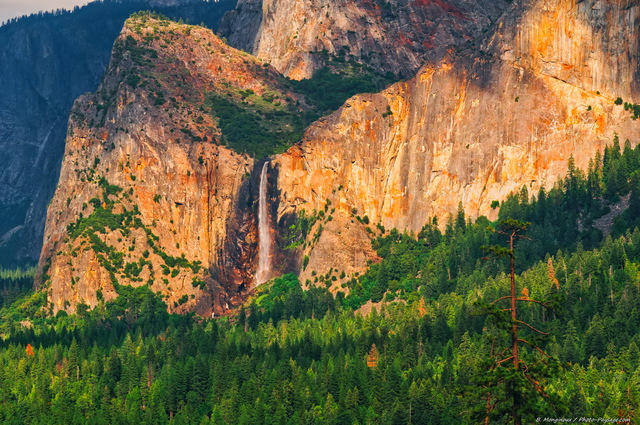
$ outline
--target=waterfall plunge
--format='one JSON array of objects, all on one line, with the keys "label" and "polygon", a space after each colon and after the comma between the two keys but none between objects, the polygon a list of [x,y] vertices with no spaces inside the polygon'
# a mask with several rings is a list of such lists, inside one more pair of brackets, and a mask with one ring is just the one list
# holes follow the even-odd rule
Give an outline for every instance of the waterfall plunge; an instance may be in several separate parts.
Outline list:
[{"label": "waterfall plunge", "polygon": [[258,253],[258,266],[255,278],[256,285],[260,285],[268,280],[270,269],[270,250],[271,244],[268,220],[267,189],[267,178],[268,162],[264,162],[260,177],[259,190],[258,221],[259,250]]}]

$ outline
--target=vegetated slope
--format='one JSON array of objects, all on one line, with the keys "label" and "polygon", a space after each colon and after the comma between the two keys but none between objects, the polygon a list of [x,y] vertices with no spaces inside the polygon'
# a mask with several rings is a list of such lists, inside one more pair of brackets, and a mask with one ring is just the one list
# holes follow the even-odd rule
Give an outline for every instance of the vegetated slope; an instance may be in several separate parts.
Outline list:
[{"label": "vegetated slope", "polygon": [[125,1],[95,2],[71,12],[46,13],[13,20],[0,28],[0,77],[3,82],[0,93],[0,265],[6,267],[36,263],[40,253],[47,206],[54,192],[60,170],[69,113],[74,101],[79,95],[96,89],[108,64],[112,46],[126,18],[137,10],[155,8],[173,17],[203,22],[215,29],[222,14],[236,4],[232,1],[208,2],[175,1],[171,2]]},{"label": "vegetated slope", "polygon": [[[40,264],[41,282],[54,312],[62,309],[74,311],[79,303],[93,307],[114,298],[122,285],[148,285],[166,298],[172,311],[197,311],[206,316],[233,306],[232,297],[251,283],[256,245],[254,207],[258,176],[252,177],[255,160],[239,148],[267,150],[296,128],[293,121],[306,110],[302,99],[280,84],[280,74],[249,55],[227,46],[207,28],[180,24],[142,12],[128,20],[114,46],[112,60],[98,92],[80,97],[72,112],[59,185],[48,211],[44,245]],[[251,131],[269,136],[268,140],[251,140],[237,136]],[[232,121],[234,112],[243,120]]]},{"label": "vegetated slope", "polygon": [[285,75],[296,80],[311,78],[315,71],[327,64],[328,57],[335,56],[354,59],[370,66],[378,72],[389,73],[405,78],[411,77],[425,62],[436,63],[452,46],[461,45],[482,35],[497,19],[508,6],[509,1],[461,0],[430,1],[426,0],[370,0],[364,1],[342,0],[323,1],[313,0],[289,0],[285,1],[263,0],[240,0],[235,10],[227,14],[221,23],[220,32],[232,46],[245,50],[268,62]]},{"label": "vegetated slope", "polygon": [[[496,369],[508,373],[508,367],[494,364],[511,339],[497,323],[486,313],[485,306],[507,293],[506,262],[488,257],[482,245],[505,243],[484,217],[473,223],[460,213],[444,232],[429,224],[417,236],[390,230],[374,242],[381,260],[336,298],[322,285],[303,291],[294,275],[283,276],[259,288],[254,298],[233,318],[195,320],[189,316],[169,316],[161,298],[146,287],[124,288],[120,296],[91,311],[80,310],[77,316],[42,317],[45,302],[41,293],[30,294],[0,312],[0,396],[0,418],[3,422],[34,420],[87,423],[172,422],[215,424],[278,423],[413,423],[441,425],[483,422],[504,424],[510,413],[509,388],[490,380]],[[522,423],[534,423],[537,417],[586,417],[633,418],[640,400],[637,389],[640,364],[639,304],[640,232],[637,228],[640,205],[640,188],[634,169],[640,159],[640,150],[614,143],[586,174],[573,169],[549,191],[532,198],[521,192],[503,202],[500,215],[530,220],[529,240],[516,243],[517,293],[530,299],[547,301],[556,310],[550,313],[534,303],[519,306],[519,318],[550,335],[536,338],[532,330],[523,328],[519,337],[533,342],[554,360],[523,343],[520,356],[529,364],[546,362],[546,370],[534,381],[521,383],[527,394]],[[577,219],[594,218],[605,212],[608,203],[629,195],[633,210],[616,224],[623,236],[601,242],[588,236],[590,224],[579,237],[565,231]],[[360,307],[367,299],[379,302],[367,314]],[[332,275],[319,279],[331,285]]]},{"label": "vegetated slope", "polygon": [[[301,280],[349,265],[353,274],[364,267],[372,257],[359,247],[368,245],[367,224],[417,232],[434,216],[442,226],[449,214],[455,214],[460,202],[468,215],[496,217],[491,205],[524,186],[532,193],[549,186],[567,171],[568,158],[573,154],[576,167],[586,170],[589,160],[612,140],[616,131],[622,140],[638,141],[640,127],[628,105],[637,103],[640,96],[638,81],[638,19],[640,7],[635,1],[585,2],[532,0],[517,3],[497,22],[495,34],[481,44],[466,46],[437,66],[426,65],[414,79],[396,84],[379,94],[353,97],[338,111],[309,127],[302,142],[277,159],[279,195],[278,220],[286,221],[293,215],[327,215],[308,234],[305,246],[298,254],[306,268]],[[617,97],[625,98],[626,109]]]}]

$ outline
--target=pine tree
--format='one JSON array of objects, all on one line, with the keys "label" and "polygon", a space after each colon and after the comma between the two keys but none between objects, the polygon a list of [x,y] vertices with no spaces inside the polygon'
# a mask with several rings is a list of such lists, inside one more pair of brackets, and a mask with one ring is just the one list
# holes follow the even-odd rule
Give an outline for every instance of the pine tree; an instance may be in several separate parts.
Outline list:
[{"label": "pine tree", "polygon": [[464,207],[463,208],[462,202],[459,202],[456,216],[455,229],[457,231],[463,232],[466,228],[466,223]]},{"label": "pine tree", "polygon": [[[489,371],[477,380],[482,389],[479,403],[476,411],[477,419],[481,419],[488,425],[492,417],[514,425],[522,425],[524,418],[531,419],[533,414],[540,408],[539,399],[548,397],[540,380],[547,375],[556,364],[532,339],[525,340],[521,332],[523,328],[530,330],[539,335],[549,335],[522,320],[518,312],[518,304],[523,303],[535,303],[550,310],[549,304],[531,298],[528,289],[517,290],[515,268],[515,241],[527,238],[523,234],[530,224],[512,219],[505,219],[500,222],[496,233],[507,238],[508,247],[492,246],[484,248],[500,257],[507,257],[509,261],[509,276],[510,288],[509,295],[502,296],[485,307],[498,328],[506,332],[510,341],[509,345],[501,351],[498,347],[500,339],[493,339],[490,356],[485,363]],[[530,347],[543,356],[539,361],[530,360],[526,352],[521,351],[523,344]],[[495,305],[502,301],[508,301],[508,307],[501,309]]]}]

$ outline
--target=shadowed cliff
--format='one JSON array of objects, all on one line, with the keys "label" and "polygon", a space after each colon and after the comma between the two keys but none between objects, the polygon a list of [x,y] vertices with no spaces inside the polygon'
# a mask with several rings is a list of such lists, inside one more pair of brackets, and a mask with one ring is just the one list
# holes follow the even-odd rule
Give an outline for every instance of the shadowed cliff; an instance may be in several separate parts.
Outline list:
[{"label": "shadowed cliff", "polygon": [[341,0],[322,1],[316,0],[240,0],[235,10],[228,13],[221,22],[220,33],[227,38],[232,46],[245,50],[268,62],[285,75],[296,80],[312,77],[315,71],[328,64],[328,57],[335,56],[357,60],[381,72],[388,72],[403,78],[410,78],[425,63],[436,63],[453,46],[460,45],[477,38],[490,28],[508,6],[508,1],[464,0],[371,0],[363,1]]}]

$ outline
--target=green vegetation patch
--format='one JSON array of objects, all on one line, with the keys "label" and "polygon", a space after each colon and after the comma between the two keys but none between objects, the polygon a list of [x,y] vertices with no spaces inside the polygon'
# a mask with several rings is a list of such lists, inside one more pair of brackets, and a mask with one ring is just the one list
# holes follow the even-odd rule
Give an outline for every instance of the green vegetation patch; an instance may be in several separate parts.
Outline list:
[{"label": "green vegetation patch", "polygon": [[118,295],[115,299],[106,303],[106,317],[113,319],[118,319],[125,318],[129,323],[140,322],[144,322],[156,320],[160,321],[164,318],[168,317],[167,306],[164,302],[161,294],[155,293],[149,288],[145,286],[134,287],[125,285],[117,285],[115,288]]},{"label": "green vegetation patch", "polygon": [[27,292],[33,289],[34,283],[34,279],[36,271],[35,267],[24,269],[0,269],[0,307],[7,307]]},{"label": "green vegetation patch", "polygon": [[620,97],[619,97],[614,101],[615,105],[623,105],[625,111],[627,111],[631,113],[631,117],[633,120],[637,120],[640,116],[640,104],[637,104],[628,102],[624,102],[622,98]]},{"label": "green vegetation patch", "polygon": [[263,157],[282,152],[301,139],[305,128],[320,117],[337,109],[350,97],[358,93],[377,92],[384,88],[392,80],[392,76],[382,76],[353,61],[336,62],[317,71],[312,79],[299,81],[282,79],[283,86],[306,97],[306,105],[301,106],[274,89],[259,96],[251,90],[236,90],[229,86],[223,91],[208,94],[207,104],[213,115],[217,118],[224,142],[234,150],[257,157]]},{"label": "green vegetation patch", "polygon": [[315,209],[311,215],[308,215],[304,209],[297,216],[295,221],[284,233],[283,239],[285,246],[284,250],[293,250],[305,243],[306,239],[314,225],[320,218]]},{"label": "green vegetation patch", "polygon": [[302,289],[296,275],[292,274],[287,274],[260,286],[247,311],[241,309],[239,321],[243,322],[247,318],[250,327],[254,328],[259,322],[271,320],[276,323],[287,318],[297,317],[302,318],[321,318],[329,311],[337,307],[337,302],[329,291],[324,288],[312,287],[306,291]]},{"label": "green vegetation patch", "polygon": [[319,114],[325,114],[335,110],[342,106],[347,99],[357,94],[378,92],[394,81],[393,75],[382,75],[361,64],[354,61],[340,62],[333,60],[330,64],[316,71],[311,79],[297,81],[293,80],[289,81],[294,91],[303,94],[316,109]]},{"label": "green vegetation patch", "polygon": [[229,91],[225,93],[209,93],[207,100],[207,105],[218,120],[218,124],[222,132],[223,142],[238,152],[247,153],[256,157],[263,157],[284,151],[294,143],[300,140],[304,129],[310,120],[294,107],[279,100],[270,102],[252,92],[241,91],[239,92]]}]

